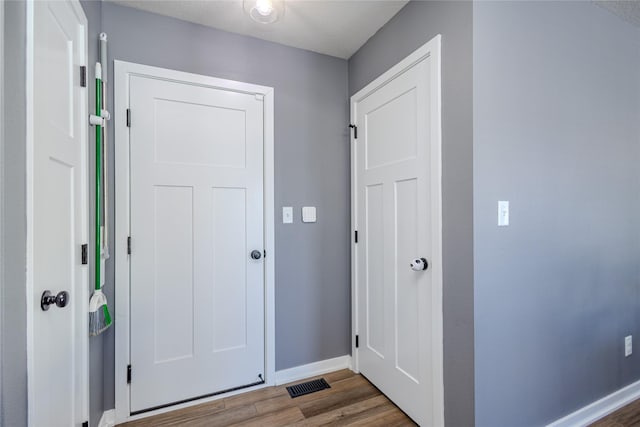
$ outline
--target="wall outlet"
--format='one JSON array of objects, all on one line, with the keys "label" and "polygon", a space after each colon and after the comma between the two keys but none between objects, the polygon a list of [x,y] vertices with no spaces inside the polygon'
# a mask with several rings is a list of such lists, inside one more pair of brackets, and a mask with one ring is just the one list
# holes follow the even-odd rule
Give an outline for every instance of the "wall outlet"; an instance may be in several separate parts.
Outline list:
[{"label": "wall outlet", "polygon": [[632,345],[632,335],[628,335],[630,336],[626,336],[624,340],[625,348],[625,357],[629,357],[632,353],[633,348]]}]

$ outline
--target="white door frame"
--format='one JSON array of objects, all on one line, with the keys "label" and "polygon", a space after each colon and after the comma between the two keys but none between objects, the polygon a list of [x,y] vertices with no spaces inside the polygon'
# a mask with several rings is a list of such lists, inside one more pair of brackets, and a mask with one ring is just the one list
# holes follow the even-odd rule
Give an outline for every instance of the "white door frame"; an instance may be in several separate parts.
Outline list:
[{"label": "white door frame", "polygon": [[[433,220],[432,230],[434,258],[441,261],[438,266],[431,264],[433,293],[432,306],[432,341],[431,346],[433,358],[432,370],[433,386],[433,402],[435,426],[444,425],[443,345],[443,311],[442,238],[442,213],[441,154],[442,139],[441,126],[441,36],[439,34],[352,96],[350,101],[351,123],[357,125],[357,103],[428,57],[431,57],[432,64],[430,85],[435,88],[431,108],[431,139],[432,143],[431,162],[431,185]],[[352,275],[351,279],[352,317],[352,353],[355,372],[359,372],[359,354],[354,342],[359,330],[358,324],[357,259],[358,246],[352,238],[351,252]],[[351,213],[352,235],[358,230],[357,217],[357,177],[356,173],[357,147],[355,136],[352,131],[351,142]]]},{"label": "white door frame", "polygon": [[[3,155],[4,151],[4,79],[4,33],[5,29],[4,20],[4,1],[0,1],[0,95],[0,234],[1,236],[5,227],[3,213],[5,186]],[[4,258],[4,240],[0,235],[0,311],[4,308]],[[3,402],[3,373],[2,352],[4,335],[2,325],[2,317],[0,314],[0,402]],[[0,403],[0,420],[3,420],[3,407]]]},{"label": "white door frame", "polygon": [[[35,364],[33,351],[34,345],[34,284],[33,280],[34,264],[34,201],[33,197],[34,193],[34,95],[35,31],[34,25],[35,13],[35,6],[34,1],[27,1],[26,6],[27,33],[26,38],[26,194],[26,279],[27,349],[27,377],[28,423],[31,427],[35,412],[34,402],[35,382],[33,375]],[[85,315],[80,318],[83,328],[86,332],[82,337],[79,344],[82,354],[80,362],[81,366],[75,373],[82,376],[83,389],[80,396],[75,397],[83,402],[79,405],[82,409],[84,419],[88,421],[89,413],[89,376],[88,367],[89,343],[88,312],[89,290],[87,286],[78,286],[76,293],[71,299],[71,308],[75,308],[74,304],[78,303],[86,306]],[[81,220],[86,221],[87,233],[89,238],[88,226],[89,204],[88,189],[88,87],[80,88],[83,100],[80,104],[80,125],[86,165],[83,172],[85,176],[85,189],[87,196]],[[80,62],[87,65],[88,57],[88,22],[79,0],[66,0],[71,6],[76,16],[84,28],[84,36],[80,42],[82,55]]]},{"label": "white door frame", "polygon": [[[114,80],[115,175],[115,335],[115,411],[116,423],[137,419],[261,388],[275,384],[275,257],[274,234],[275,225],[274,200],[274,89],[269,87],[154,67],[116,60],[114,64]],[[130,228],[129,141],[129,132],[126,123],[126,112],[129,107],[129,84],[131,76],[140,76],[244,93],[253,94],[264,99],[264,234],[266,255],[265,260],[265,384],[217,396],[195,400],[190,402],[148,412],[134,416],[130,416],[130,388],[126,380],[126,370],[130,362],[130,292],[129,257],[127,253],[127,240]]]}]

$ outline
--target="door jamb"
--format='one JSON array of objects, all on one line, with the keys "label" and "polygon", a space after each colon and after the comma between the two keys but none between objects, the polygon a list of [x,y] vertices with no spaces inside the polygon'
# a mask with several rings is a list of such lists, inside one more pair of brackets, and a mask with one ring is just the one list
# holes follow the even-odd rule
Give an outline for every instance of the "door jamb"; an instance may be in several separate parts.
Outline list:
[{"label": "door jamb", "polygon": [[[4,240],[3,238],[5,225],[4,222],[4,204],[5,190],[4,165],[3,161],[4,157],[4,83],[4,33],[5,29],[4,20],[4,2],[0,2],[0,98],[0,310],[4,309],[4,268]],[[4,333],[2,326],[2,315],[0,315],[0,402],[3,400],[3,365],[2,361]],[[0,422],[3,418],[4,406],[0,403],[0,418]]]},{"label": "door jamb", "polygon": [[[34,74],[35,52],[35,2],[29,0],[26,5],[26,189],[26,310],[27,326],[26,330],[27,340],[27,406],[28,426],[32,425],[35,409],[33,403],[35,398],[34,369],[34,284],[33,280],[34,262],[34,244],[33,240],[34,220],[34,125]],[[85,165],[83,172],[85,181],[84,190],[87,196],[83,208],[83,214],[81,219],[85,224],[84,229],[86,240],[90,237],[88,229],[88,205],[89,201],[88,184],[88,146],[89,142],[88,131],[88,87],[80,87],[81,99],[79,115]],[[83,376],[80,396],[76,396],[76,401],[81,400],[81,406],[84,420],[89,421],[89,371],[88,306],[85,314],[80,320],[86,332],[82,337],[79,345],[82,352],[80,366],[75,372]],[[81,56],[79,63],[86,66],[88,61],[88,21],[79,0],[65,0],[70,4],[82,27],[82,34],[80,50]],[[80,284],[76,292],[80,293],[70,301],[73,306],[75,300],[79,304],[87,304],[89,298],[88,281],[84,285]]]},{"label": "door jamb", "polygon": [[[442,181],[441,82],[441,35],[437,35],[352,96],[350,100],[350,111],[351,123],[357,126],[357,104],[374,92],[428,57],[432,57],[431,85],[435,86],[434,98],[431,105],[431,121],[434,125],[431,130],[432,147],[431,162],[432,209],[435,213],[432,229],[433,239],[433,256],[439,261],[431,262],[433,294],[432,305],[432,348],[433,360],[432,367],[433,389],[433,425],[444,425],[443,339],[443,277],[442,268],[443,262],[442,253]],[[351,266],[352,334],[352,350],[354,371],[359,373],[359,355],[356,347],[355,337],[358,332],[357,252],[358,247],[353,236],[358,227],[357,220],[357,183],[356,164],[358,152],[354,131],[351,138]],[[360,134],[364,136],[364,129]]]},{"label": "door jamb", "polygon": [[[122,61],[114,60],[114,95],[115,185],[115,325],[115,418],[116,423],[137,419],[230,396],[236,394],[275,385],[275,245],[274,241],[275,227],[274,194],[274,89],[269,87]],[[264,132],[264,244],[267,255],[265,259],[265,384],[235,392],[209,398],[205,398],[134,416],[130,416],[130,388],[125,375],[126,369],[130,362],[130,338],[129,257],[127,253],[127,240],[130,230],[129,201],[129,129],[126,124],[126,113],[129,106],[129,78],[133,75],[186,83],[199,86],[210,87],[263,96]]]}]

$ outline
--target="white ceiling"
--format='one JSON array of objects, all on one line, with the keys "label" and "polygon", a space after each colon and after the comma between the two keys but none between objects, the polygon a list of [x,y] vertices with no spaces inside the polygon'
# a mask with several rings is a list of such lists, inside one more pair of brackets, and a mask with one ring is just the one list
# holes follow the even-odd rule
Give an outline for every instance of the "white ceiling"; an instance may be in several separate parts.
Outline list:
[{"label": "white ceiling", "polygon": [[354,53],[379,29],[406,4],[409,0],[285,0],[285,16],[274,24],[264,25],[253,22],[243,11],[242,0],[107,0],[115,3],[220,29],[333,56],[347,59]]}]

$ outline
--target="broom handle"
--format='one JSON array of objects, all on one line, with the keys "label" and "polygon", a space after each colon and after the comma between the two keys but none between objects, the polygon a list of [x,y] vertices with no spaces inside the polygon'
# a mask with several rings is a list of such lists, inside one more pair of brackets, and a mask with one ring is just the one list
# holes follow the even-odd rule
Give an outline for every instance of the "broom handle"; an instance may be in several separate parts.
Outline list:
[{"label": "broom handle", "polygon": [[[100,281],[101,273],[101,192],[102,170],[102,125],[95,125],[96,134],[95,141],[95,164],[96,168],[95,185],[95,289],[100,291],[101,279]],[[102,95],[101,68],[99,63],[96,63],[95,98],[96,115],[101,117]]]},{"label": "broom handle", "polygon": [[[105,121],[105,125],[102,131],[102,159],[103,157],[102,166],[103,164],[102,171],[102,220],[103,225],[102,234],[102,238],[103,256],[105,260],[110,257],[108,241],[108,230],[109,226],[108,221],[109,216],[108,212],[108,152],[107,147],[108,143],[107,134],[107,126]],[[102,84],[102,110],[106,110],[106,106],[107,88],[106,83],[103,79]]]},{"label": "broom handle", "polygon": [[[102,135],[103,141],[102,145],[103,149],[102,153],[103,157],[103,195],[102,200],[103,204],[102,209],[103,214],[102,223],[103,221],[102,238],[103,256],[105,260],[110,257],[109,242],[109,232],[108,177],[108,145],[107,126],[105,121],[105,126],[102,130]],[[108,80],[107,77],[108,68],[107,59],[107,34],[103,32],[99,36],[99,46],[100,54],[102,89],[102,103],[101,107],[102,111],[107,111],[107,96],[108,98],[107,85]]]}]

